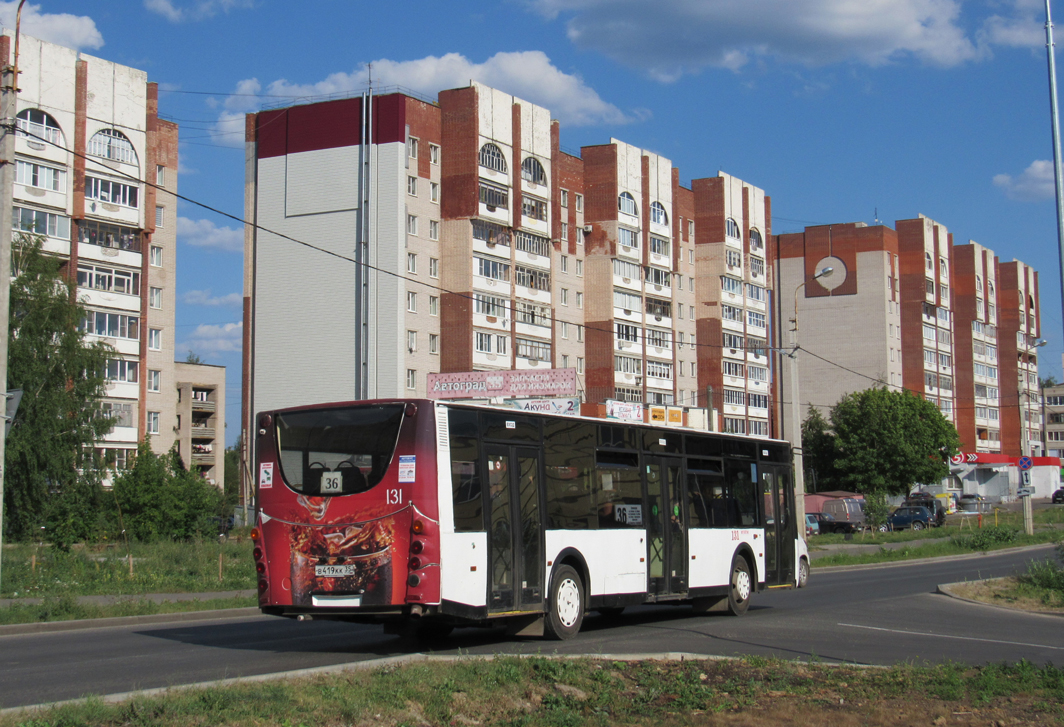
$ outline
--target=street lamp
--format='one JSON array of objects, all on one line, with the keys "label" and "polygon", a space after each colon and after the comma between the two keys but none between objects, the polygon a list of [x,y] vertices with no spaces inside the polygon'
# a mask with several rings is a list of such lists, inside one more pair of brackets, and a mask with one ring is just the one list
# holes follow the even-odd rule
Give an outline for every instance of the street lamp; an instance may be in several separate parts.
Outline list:
[{"label": "street lamp", "polygon": [[799,284],[794,290],[794,314],[791,331],[791,350],[789,354],[792,384],[790,408],[790,435],[793,451],[796,509],[800,533],[804,527],[805,517],[804,496],[805,492],[803,452],[801,438],[799,375],[797,354],[798,350],[798,293],[808,282],[829,276],[833,271],[832,267],[826,266],[810,279]]}]

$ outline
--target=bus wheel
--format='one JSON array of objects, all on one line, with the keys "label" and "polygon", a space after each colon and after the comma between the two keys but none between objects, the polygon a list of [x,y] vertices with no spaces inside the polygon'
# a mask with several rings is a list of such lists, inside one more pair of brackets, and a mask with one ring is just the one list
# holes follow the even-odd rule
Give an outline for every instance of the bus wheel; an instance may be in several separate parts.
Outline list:
[{"label": "bus wheel", "polygon": [[555,570],[551,583],[549,610],[546,620],[546,632],[553,638],[560,640],[572,639],[579,632],[584,614],[584,592],[580,576],[571,566],[561,565]]},{"label": "bus wheel", "polygon": [[731,614],[737,616],[744,614],[748,608],[753,589],[753,582],[749,566],[745,558],[740,555],[735,555],[732,565],[728,601],[728,609]]},{"label": "bus wheel", "polygon": [[810,566],[808,560],[804,557],[799,560],[798,575],[798,579],[797,584],[798,588],[803,588],[807,586],[810,572]]}]

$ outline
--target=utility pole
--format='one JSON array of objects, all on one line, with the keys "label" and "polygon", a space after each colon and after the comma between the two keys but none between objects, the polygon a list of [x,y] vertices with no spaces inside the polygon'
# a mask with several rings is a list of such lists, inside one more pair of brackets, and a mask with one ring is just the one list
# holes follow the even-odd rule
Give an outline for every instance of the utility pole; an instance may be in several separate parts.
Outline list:
[{"label": "utility pole", "polygon": [[[11,266],[13,190],[15,172],[15,129],[17,110],[17,75],[19,30],[21,10],[25,0],[21,0],[17,14],[13,59],[8,58],[6,51],[0,61],[3,65],[0,71],[0,386],[6,404]],[[0,569],[2,567],[4,483],[6,474],[6,425],[0,428]],[[0,586],[2,586],[2,570],[0,570]]]},{"label": "utility pole", "polygon": [[1058,251],[1061,276],[1061,297],[1064,304],[1064,181],[1062,177],[1061,142],[1060,137],[1055,58],[1050,5],[1050,0],[1045,0],[1046,21],[1045,25],[1050,98],[1052,136],[1054,159],[1054,169],[1057,217]]}]

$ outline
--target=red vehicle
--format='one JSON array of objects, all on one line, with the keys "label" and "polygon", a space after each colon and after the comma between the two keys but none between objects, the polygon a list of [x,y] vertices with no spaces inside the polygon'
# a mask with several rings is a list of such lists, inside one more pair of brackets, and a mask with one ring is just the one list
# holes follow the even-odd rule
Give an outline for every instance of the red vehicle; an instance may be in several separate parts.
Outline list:
[{"label": "red vehicle", "polygon": [[260,609],[270,614],[381,623],[391,632],[445,633],[455,626],[485,626],[505,621],[513,633],[570,638],[578,632],[587,610],[612,611],[642,603],[687,602],[702,610],[717,608],[741,615],[755,592],[766,587],[805,585],[809,560],[796,526],[788,443],[579,417],[549,415],[424,400],[379,400],[296,408],[259,414],[256,452],[258,480],[257,524],[253,531]]}]

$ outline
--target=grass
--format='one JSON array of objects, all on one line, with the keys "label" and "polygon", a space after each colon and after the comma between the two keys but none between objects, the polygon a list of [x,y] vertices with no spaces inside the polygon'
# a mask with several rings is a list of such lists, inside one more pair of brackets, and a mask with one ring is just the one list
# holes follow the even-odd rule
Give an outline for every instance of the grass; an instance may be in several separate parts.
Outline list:
[{"label": "grass", "polygon": [[815,559],[811,564],[814,568],[830,566],[871,564],[955,555],[968,554],[977,551],[990,551],[1008,547],[1013,547],[1051,543],[1059,541],[1062,534],[1055,530],[1037,530],[1033,536],[1029,536],[1019,531],[1012,540],[996,540],[991,537],[980,537],[976,529],[974,537],[963,531],[954,529],[952,533],[946,533],[957,537],[939,537],[933,542],[896,549],[883,548],[871,553],[837,553]]},{"label": "grass", "polygon": [[209,610],[251,607],[257,605],[257,600],[254,596],[203,600],[154,602],[144,599],[129,600],[107,605],[79,603],[73,596],[47,597],[38,605],[16,604],[0,609],[0,625],[5,625],[116,617],[179,613]]},{"label": "grass", "polygon": [[468,659],[451,662],[421,662],[367,671],[174,692],[110,705],[97,700],[0,718],[0,727],[65,727],[69,725],[288,725],[493,725],[526,726],[750,724],[969,724],[963,715],[977,715],[977,723],[1042,724],[1064,720],[1064,669],[1025,662],[974,667],[953,664],[883,668],[839,667],[762,658],[674,662],[500,657],[492,661]]},{"label": "grass", "polygon": [[[195,592],[255,589],[255,582],[251,541],[246,538],[232,538],[224,544],[213,540],[178,542],[130,543],[128,551],[125,544],[88,546],[65,553],[47,546],[20,544],[5,546],[3,552],[1,597],[9,598]],[[132,576],[130,570],[129,555],[132,555]],[[219,557],[222,576],[219,580]]]}]

